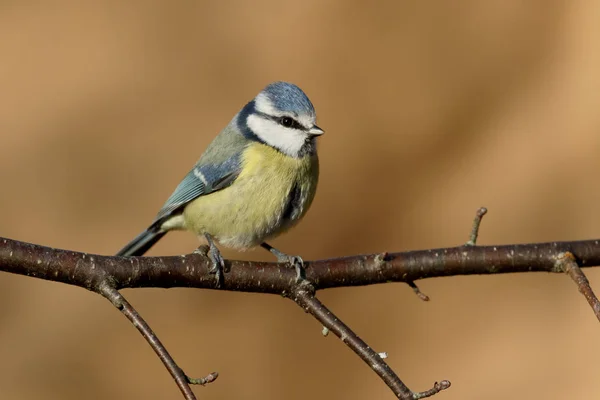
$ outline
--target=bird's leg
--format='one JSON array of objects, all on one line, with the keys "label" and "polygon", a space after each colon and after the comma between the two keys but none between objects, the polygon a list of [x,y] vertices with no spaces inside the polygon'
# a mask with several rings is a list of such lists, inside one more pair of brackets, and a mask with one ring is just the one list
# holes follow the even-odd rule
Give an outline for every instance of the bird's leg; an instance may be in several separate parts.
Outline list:
[{"label": "bird's leg", "polygon": [[211,260],[212,264],[211,268],[208,273],[215,274],[216,282],[216,288],[220,287],[222,282],[223,277],[223,273],[225,266],[224,260],[219,250],[216,246],[211,236],[207,232],[204,235],[209,245],[208,255]]},{"label": "bird's leg", "polygon": [[282,252],[271,246],[268,243],[264,242],[260,246],[269,251],[276,256],[279,263],[285,263],[289,264],[295,268],[296,272],[296,282],[299,282],[305,279],[305,273],[303,259],[299,256],[294,256],[288,255]]}]

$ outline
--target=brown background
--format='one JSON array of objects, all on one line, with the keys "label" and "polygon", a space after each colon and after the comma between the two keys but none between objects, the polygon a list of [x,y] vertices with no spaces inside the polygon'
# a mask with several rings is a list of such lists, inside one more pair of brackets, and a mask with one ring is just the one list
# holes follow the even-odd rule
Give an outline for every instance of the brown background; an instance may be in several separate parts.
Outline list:
[{"label": "brown background", "polygon": [[[313,101],[326,134],[320,141],[322,175],[316,201],[302,225],[274,242],[280,249],[311,259],[361,253],[453,246],[466,241],[475,209],[483,204],[491,210],[482,228],[481,244],[498,244],[600,238],[600,110],[600,3],[553,1],[355,2],[341,1],[251,2],[148,1],[144,2],[1,2],[0,12],[0,235],[45,245],[111,255],[149,223],[164,200],[213,137],[246,102],[271,80],[290,80],[304,89]],[[600,395],[600,326],[570,280],[561,275],[527,274],[487,277],[461,277],[429,280],[420,284],[433,301],[421,303],[406,285],[395,284],[325,291],[319,296],[378,351],[388,351],[390,364],[412,389],[424,390],[442,378],[454,383],[439,399],[541,399],[594,398]],[[394,396],[365,365],[334,337],[322,338],[319,325],[290,302],[280,297],[179,289],[169,290],[148,289],[124,291],[190,376],[220,371],[218,383],[195,390],[200,399],[390,399]],[[46,399],[181,398],[173,382],[144,340],[106,301],[79,288],[0,273],[0,399]],[[198,243],[190,234],[169,234],[150,254],[178,254],[191,251]],[[224,252],[230,258],[271,259],[259,250],[244,254]],[[600,271],[588,271],[592,283],[600,292]]]}]

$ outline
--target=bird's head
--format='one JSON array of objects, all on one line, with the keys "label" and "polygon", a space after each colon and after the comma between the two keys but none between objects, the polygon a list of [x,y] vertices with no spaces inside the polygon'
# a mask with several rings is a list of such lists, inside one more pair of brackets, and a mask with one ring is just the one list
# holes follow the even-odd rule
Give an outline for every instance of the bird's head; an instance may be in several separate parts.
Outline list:
[{"label": "bird's head", "polygon": [[316,137],[321,135],[325,132],[316,125],[316,115],[313,105],[304,92],[294,84],[283,82],[275,82],[266,87],[245,107],[240,116],[239,124],[243,126],[245,134],[292,157],[297,157],[316,151],[314,142]]}]

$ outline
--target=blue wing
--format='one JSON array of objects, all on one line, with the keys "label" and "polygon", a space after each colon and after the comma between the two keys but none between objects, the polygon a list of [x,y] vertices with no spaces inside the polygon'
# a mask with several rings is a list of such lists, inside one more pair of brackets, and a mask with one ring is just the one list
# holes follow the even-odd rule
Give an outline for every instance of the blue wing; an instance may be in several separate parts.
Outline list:
[{"label": "blue wing", "polygon": [[239,175],[241,169],[240,164],[240,159],[239,154],[233,156],[218,164],[208,164],[196,165],[183,179],[158,213],[155,222],[161,221],[175,213],[191,201],[200,196],[206,195],[225,188],[231,185]]}]

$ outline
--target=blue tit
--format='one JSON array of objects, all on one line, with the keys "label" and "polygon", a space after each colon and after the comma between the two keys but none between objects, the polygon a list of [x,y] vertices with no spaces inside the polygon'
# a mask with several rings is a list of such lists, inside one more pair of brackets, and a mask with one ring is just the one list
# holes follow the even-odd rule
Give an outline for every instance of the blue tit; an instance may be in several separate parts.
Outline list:
[{"label": "blue tit", "polygon": [[316,138],[325,132],[316,125],[316,113],[310,100],[300,88],[291,83],[275,82],[267,86],[235,116],[211,143],[191,170],[183,179],[163,206],[150,226],[116,254],[120,256],[141,256],[170,230],[186,230],[206,239],[209,245],[208,254],[212,263],[211,272],[216,274],[217,286],[221,283],[224,261],[215,243],[241,250],[260,245],[275,255],[279,262],[294,264],[299,280],[303,275],[302,258],[284,254],[265,242],[286,231],[302,219],[312,203],[317,187],[319,168],[316,145]]}]

